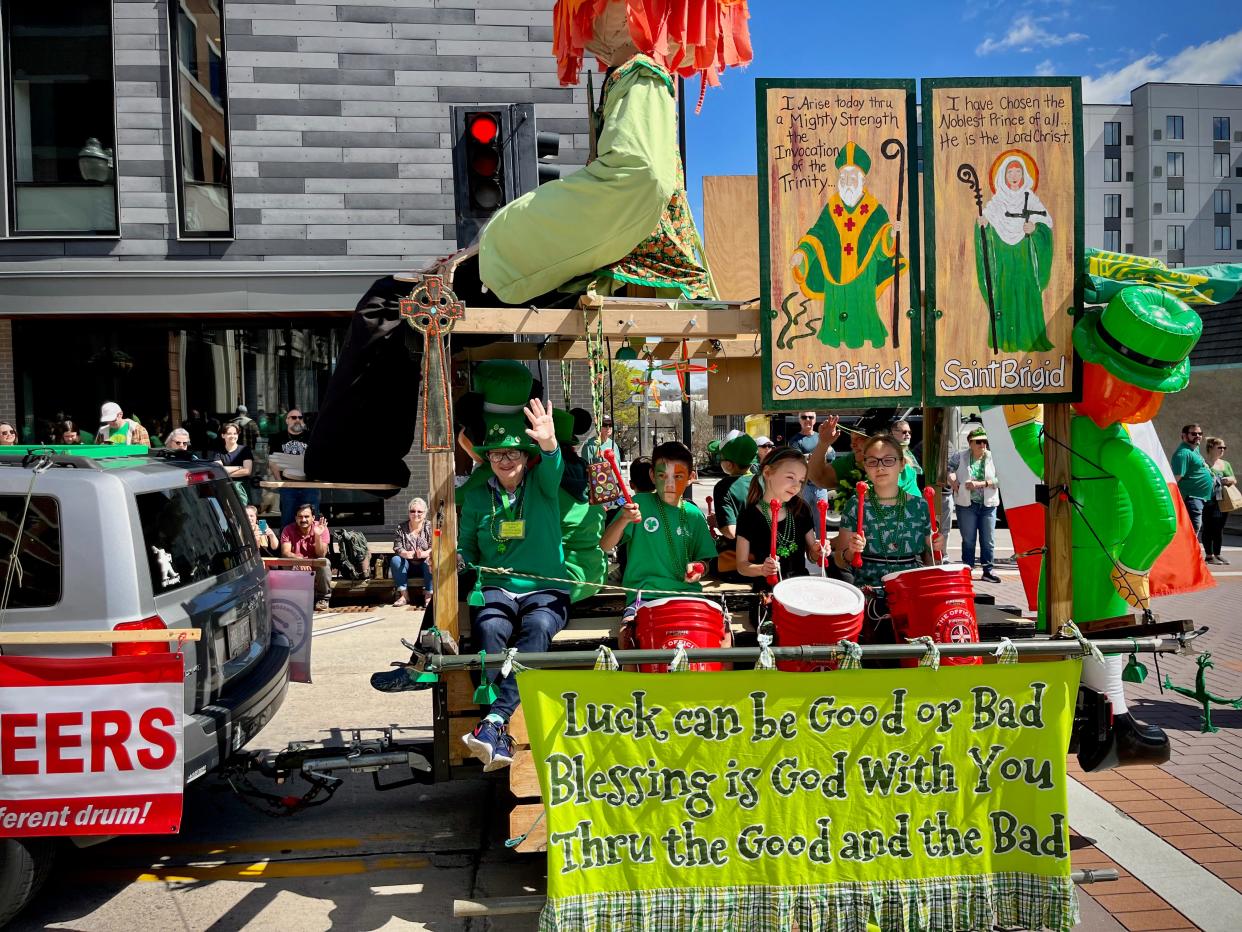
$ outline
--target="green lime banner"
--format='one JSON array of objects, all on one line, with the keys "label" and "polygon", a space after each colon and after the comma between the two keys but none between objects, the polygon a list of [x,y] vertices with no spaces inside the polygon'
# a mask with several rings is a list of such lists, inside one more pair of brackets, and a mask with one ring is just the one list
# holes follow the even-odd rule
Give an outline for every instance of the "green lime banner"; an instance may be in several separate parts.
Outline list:
[{"label": "green lime banner", "polygon": [[819,673],[741,672],[650,674],[591,671],[524,671],[518,679],[546,810],[548,834],[548,902],[540,924],[543,930],[737,930],[788,929],[862,932],[870,921],[884,930],[973,929],[999,925],[1068,930],[1079,920],[1069,861],[1065,762],[1080,663],[1063,662]]}]

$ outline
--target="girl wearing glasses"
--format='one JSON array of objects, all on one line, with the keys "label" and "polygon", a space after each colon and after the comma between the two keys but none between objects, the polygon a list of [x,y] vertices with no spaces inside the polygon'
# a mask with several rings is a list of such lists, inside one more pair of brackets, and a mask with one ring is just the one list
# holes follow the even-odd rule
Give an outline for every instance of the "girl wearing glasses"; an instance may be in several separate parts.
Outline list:
[{"label": "girl wearing glasses", "polygon": [[994,535],[997,509],[1000,499],[997,476],[985,429],[978,427],[968,433],[969,450],[954,454],[949,460],[949,479],[954,498],[959,529],[962,537],[962,562],[974,570],[977,537],[983,571],[981,578],[983,582],[998,583],[1002,580],[993,573]]},{"label": "girl wearing glasses", "polygon": [[[924,499],[901,488],[899,481],[904,465],[903,449],[899,441],[888,433],[869,437],[863,447],[861,459],[869,486],[864,504],[857,495],[851,496],[844,509],[840,531],[833,544],[835,564],[844,572],[852,572],[855,586],[881,587],[883,575],[930,564],[933,545],[928,507]],[[864,507],[863,532],[858,534],[858,507]],[[862,566],[853,568],[852,562],[855,554],[862,554]]]}]

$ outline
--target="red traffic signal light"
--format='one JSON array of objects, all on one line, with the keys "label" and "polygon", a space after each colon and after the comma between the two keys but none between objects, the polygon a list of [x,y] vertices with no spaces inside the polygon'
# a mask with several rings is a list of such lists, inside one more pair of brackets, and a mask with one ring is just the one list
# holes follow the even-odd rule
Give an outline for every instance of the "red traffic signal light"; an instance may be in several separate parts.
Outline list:
[{"label": "red traffic signal light", "polygon": [[492,144],[497,138],[499,134],[499,124],[493,115],[489,113],[480,113],[472,116],[468,123],[468,131],[471,137],[478,143],[484,145]]}]

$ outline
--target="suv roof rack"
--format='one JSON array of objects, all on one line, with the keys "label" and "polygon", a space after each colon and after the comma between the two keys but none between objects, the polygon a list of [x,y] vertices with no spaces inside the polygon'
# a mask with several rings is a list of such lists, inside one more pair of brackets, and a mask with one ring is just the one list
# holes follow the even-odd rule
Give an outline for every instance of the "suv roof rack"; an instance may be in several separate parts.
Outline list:
[{"label": "suv roof rack", "polygon": [[98,469],[114,468],[139,457],[147,457],[171,461],[190,463],[201,462],[186,451],[149,448],[143,445],[123,444],[33,445],[28,443],[9,446],[0,446],[0,465],[20,465],[28,468],[41,461],[46,461],[49,466]]}]

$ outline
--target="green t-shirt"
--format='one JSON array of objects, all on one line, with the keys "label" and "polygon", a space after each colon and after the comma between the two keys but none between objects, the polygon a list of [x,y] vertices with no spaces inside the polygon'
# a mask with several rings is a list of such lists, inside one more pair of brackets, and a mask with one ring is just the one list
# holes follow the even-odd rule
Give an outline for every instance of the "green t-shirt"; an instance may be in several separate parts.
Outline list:
[{"label": "green t-shirt", "polygon": [[[621,540],[627,547],[627,561],[623,582],[626,587],[677,592],[700,592],[701,584],[684,581],[687,565],[692,562],[709,560],[718,554],[704,515],[693,503],[682,501],[677,508],[666,504],[656,493],[645,492],[634,495],[634,502],[639,505],[642,521],[627,524]],[[633,602],[637,594],[627,593],[628,602]],[[649,598],[661,598],[657,593]]]},{"label": "green t-shirt", "polygon": [[[853,570],[855,586],[879,586],[884,575],[921,566],[920,556],[927,547],[926,539],[931,532],[930,519],[926,502],[916,494],[902,496],[899,491],[899,501],[890,505],[881,504],[868,494],[864,513],[863,534],[866,540],[862,566]],[[843,512],[842,527],[852,531],[857,529],[858,497],[852,495]],[[882,563],[869,560],[870,555],[900,562]]]},{"label": "green t-shirt", "polygon": [[751,483],[755,478],[754,474],[747,473],[737,477],[727,491],[722,502],[717,502],[717,508],[719,512],[718,527],[736,526],[741,514],[747,506],[747,499]]},{"label": "green t-shirt", "polygon": [[[507,568],[518,574],[564,576],[559,487],[564,465],[560,448],[550,453],[542,453],[540,462],[530,469],[511,499],[493,478],[474,486],[466,492],[461,517],[459,548],[464,558],[473,564]],[[569,589],[571,584],[528,578],[524,575],[484,573],[480,584],[504,589],[516,593],[526,593],[542,589]],[[522,538],[503,540],[505,550],[501,549],[501,522],[519,519],[524,522]]]},{"label": "green t-shirt", "polygon": [[1182,443],[1176,449],[1171,459],[1172,470],[1177,479],[1178,487],[1184,498],[1197,498],[1205,500],[1212,498],[1213,476],[1200,453],[1188,444]]},{"label": "green t-shirt", "polygon": [[1220,500],[1223,496],[1222,487],[1220,481],[1223,477],[1236,478],[1232,466],[1225,459],[1219,459],[1213,464],[1209,468],[1213,476],[1213,498]]}]

